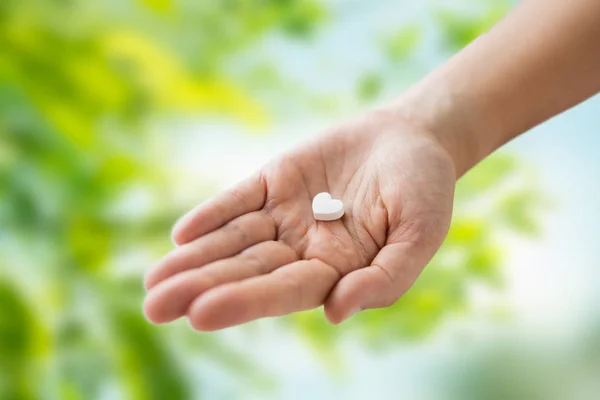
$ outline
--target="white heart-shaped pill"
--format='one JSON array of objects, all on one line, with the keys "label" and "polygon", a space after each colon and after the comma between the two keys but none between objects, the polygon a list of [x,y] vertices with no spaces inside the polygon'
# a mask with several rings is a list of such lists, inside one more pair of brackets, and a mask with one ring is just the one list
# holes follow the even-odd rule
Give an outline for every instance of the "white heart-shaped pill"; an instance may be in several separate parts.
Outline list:
[{"label": "white heart-shaped pill", "polygon": [[329,193],[325,192],[323,193],[319,193],[313,200],[312,206],[314,218],[320,221],[332,221],[336,220],[340,218],[344,215],[344,206],[341,200],[333,199]]}]

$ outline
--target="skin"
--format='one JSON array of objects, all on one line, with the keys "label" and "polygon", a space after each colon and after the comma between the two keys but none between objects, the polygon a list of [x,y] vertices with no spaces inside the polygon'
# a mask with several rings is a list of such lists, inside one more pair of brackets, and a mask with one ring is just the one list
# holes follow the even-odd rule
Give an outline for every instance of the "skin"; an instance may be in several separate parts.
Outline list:
[{"label": "skin", "polygon": [[[389,306],[397,301],[411,286],[443,242],[449,228],[456,180],[484,157],[515,136],[600,91],[600,3],[596,0],[532,0],[523,2],[493,30],[476,41],[392,103],[333,128],[267,164],[258,173],[185,215],[174,227],[173,239],[178,246],[149,270],[144,283],[148,291],[144,306],[145,315],[154,323],[166,323],[186,316],[195,330],[212,331],[271,316],[277,316],[323,306],[327,318],[336,325],[360,310]],[[330,222],[314,221],[311,208],[312,197],[326,191],[344,202],[346,213],[341,220]]]}]

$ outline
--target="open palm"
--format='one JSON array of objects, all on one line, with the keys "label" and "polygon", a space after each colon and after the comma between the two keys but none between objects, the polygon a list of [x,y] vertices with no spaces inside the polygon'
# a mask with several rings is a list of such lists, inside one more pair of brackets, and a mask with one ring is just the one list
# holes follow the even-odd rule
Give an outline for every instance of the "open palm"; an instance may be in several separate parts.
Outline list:
[{"label": "open palm", "polygon": [[[325,312],[331,322],[338,323],[360,310],[391,305],[410,287],[442,243],[450,224],[455,180],[454,166],[447,153],[433,136],[404,122],[380,110],[331,130],[266,165],[259,173],[190,212],[179,221],[172,232],[178,246],[155,265],[146,276],[147,298],[145,304],[146,316],[155,323],[165,323],[186,315],[197,330],[215,330],[269,316],[277,316],[325,305]],[[341,220],[327,222],[317,221],[313,218],[311,204],[313,197],[320,192],[329,192],[344,202],[345,214]]]}]

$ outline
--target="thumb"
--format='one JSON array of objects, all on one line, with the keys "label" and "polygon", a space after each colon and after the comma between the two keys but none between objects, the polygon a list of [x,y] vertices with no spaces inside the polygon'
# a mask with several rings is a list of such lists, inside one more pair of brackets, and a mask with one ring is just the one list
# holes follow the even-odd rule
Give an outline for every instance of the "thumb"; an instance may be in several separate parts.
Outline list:
[{"label": "thumb", "polygon": [[370,266],[353,271],[342,278],[336,285],[325,302],[325,313],[328,320],[334,324],[341,323],[359,311],[367,309],[386,307],[393,304],[410,288],[433,255],[426,251],[423,246],[413,243],[396,243],[386,245],[377,255]]}]

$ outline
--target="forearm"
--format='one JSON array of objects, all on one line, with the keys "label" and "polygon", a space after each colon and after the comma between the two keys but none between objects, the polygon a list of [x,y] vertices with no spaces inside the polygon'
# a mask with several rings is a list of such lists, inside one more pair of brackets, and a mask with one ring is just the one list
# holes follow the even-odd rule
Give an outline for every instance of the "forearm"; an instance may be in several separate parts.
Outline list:
[{"label": "forearm", "polygon": [[438,136],[454,158],[458,177],[491,152],[516,136],[600,91],[600,0],[526,0],[492,30],[478,39],[411,89],[396,102],[406,117],[424,125]]}]

